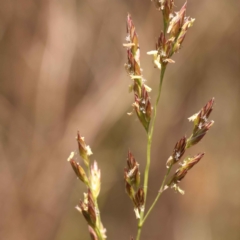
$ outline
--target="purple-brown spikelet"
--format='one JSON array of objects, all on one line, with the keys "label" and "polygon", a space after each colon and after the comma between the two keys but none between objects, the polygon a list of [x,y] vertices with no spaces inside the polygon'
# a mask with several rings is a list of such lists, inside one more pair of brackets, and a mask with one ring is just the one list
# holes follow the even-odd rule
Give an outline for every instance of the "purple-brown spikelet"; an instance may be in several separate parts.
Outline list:
[{"label": "purple-brown spikelet", "polygon": [[166,164],[167,168],[168,168],[173,164],[174,164],[179,161],[185,152],[186,148],[186,146],[187,140],[185,135],[184,137],[179,140],[176,144],[174,148],[173,153],[169,158]]},{"label": "purple-brown spikelet", "polygon": [[130,185],[138,187],[140,183],[140,178],[139,165],[136,161],[133,155],[129,150],[128,152],[127,163],[128,167],[124,169],[125,175],[125,181],[129,183]]},{"label": "purple-brown spikelet", "polygon": [[188,158],[185,160],[180,168],[176,170],[176,172],[173,176],[171,182],[170,180],[170,185],[174,183],[175,184],[180,182],[186,175],[189,170],[195,165],[199,162],[204,155],[204,153],[201,153],[194,156],[195,157]]},{"label": "purple-brown spikelet", "polygon": [[85,165],[88,166],[90,161],[89,158],[89,157],[92,153],[92,152],[89,146],[87,146],[85,142],[84,137],[81,137],[80,133],[78,131],[77,135],[76,140],[77,138],[79,153],[80,155],[84,161]]},{"label": "purple-brown spikelet", "polygon": [[80,201],[77,207],[76,208],[81,212],[88,223],[91,227],[95,227],[96,226],[97,218],[96,214],[97,215],[95,206],[92,194],[90,190],[89,188],[87,194],[85,194],[84,201]]},{"label": "purple-brown spikelet", "polygon": [[88,185],[89,182],[85,172],[84,170],[75,160],[71,159],[70,162],[71,165],[78,178],[87,185]]},{"label": "purple-brown spikelet", "polygon": [[144,202],[145,198],[144,191],[142,187],[139,187],[140,182],[140,178],[139,165],[135,159],[133,155],[129,149],[128,153],[127,162],[127,166],[124,170],[125,189],[128,195],[132,201],[134,205],[134,210],[137,218],[141,217],[140,216],[140,212],[143,211],[144,207]]},{"label": "purple-brown spikelet", "polygon": [[136,207],[140,209],[144,206],[144,198],[145,200],[144,196],[144,192],[143,188],[139,188],[135,195],[135,197]]},{"label": "purple-brown spikelet", "polygon": [[187,143],[187,148],[188,148],[198,143],[205,135],[214,123],[214,121],[209,121],[208,119],[213,109],[214,99],[213,97],[212,99],[208,101],[208,102],[200,111],[189,118],[189,121],[193,121],[194,125],[192,135],[188,138]]}]

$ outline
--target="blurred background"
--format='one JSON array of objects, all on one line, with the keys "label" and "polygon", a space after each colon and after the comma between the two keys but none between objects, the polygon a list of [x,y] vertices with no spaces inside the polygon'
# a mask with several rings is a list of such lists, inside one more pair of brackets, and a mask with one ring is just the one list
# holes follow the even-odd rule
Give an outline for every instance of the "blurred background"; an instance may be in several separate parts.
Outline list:
[{"label": "blurred background", "polygon": [[[102,172],[102,188],[99,202],[104,225],[107,229],[108,239],[121,240],[136,236],[136,221],[132,204],[125,192],[123,178],[123,169],[126,165],[127,152],[129,147],[140,164],[140,169],[143,173],[146,156],[146,135],[136,116],[128,117],[133,101],[133,94],[128,94],[128,87],[131,82],[125,71],[126,53],[122,45],[126,36],[126,14],[131,13],[139,38],[141,50],[141,66],[148,85],[152,87],[151,100],[155,101],[159,79],[159,71],[153,67],[151,56],[146,56],[146,52],[153,49],[162,26],[161,13],[157,11],[151,1],[120,0],[44,0],[40,1],[20,0],[0,1],[0,217],[0,239],[11,240],[89,240],[87,225],[81,214],[74,209],[85,190],[83,184],[78,181],[67,160],[71,151],[77,150],[76,133],[78,129],[91,147],[94,154],[92,158],[97,160]],[[180,185],[186,192],[184,196],[168,190],[162,197],[143,228],[142,239],[149,240],[214,240],[240,240],[240,192],[239,188],[240,176],[240,113],[239,109],[240,93],[239,11],[239,0],[192,1],[188,0],[187,14],[197,19],[193,27],[189,30],[181,51],[172,58],[177,62],[168,66],[163,85],[163,90],[159,105],[152,149],[152,158],[147,207],[152,202],[156,195],[165,172],[165,164],[172,151],[175,144],[183,135],[191,133],[192,124],[186,119],[198,111],[210,98],[215,97],[216,101],[211,118],[215,120],[215,124],[202,142],[188,151],[189,155],[205,152],[205,157],[187,176]],[[176,12],[185,1],[175,0]]]}]

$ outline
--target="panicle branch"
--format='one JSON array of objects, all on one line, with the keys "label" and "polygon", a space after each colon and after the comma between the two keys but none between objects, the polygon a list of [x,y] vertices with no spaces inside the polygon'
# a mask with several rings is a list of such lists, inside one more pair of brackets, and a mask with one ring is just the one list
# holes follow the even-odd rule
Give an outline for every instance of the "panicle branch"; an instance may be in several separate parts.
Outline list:
[{"label": "panicle branch", "polygon": [[169,63],[174,63],[174,60],[171,59],[172,55],[179,51],[182,45],[184,39],[186,35],[188,28],[192,26],[195,19],[189,18],[191,17],[186,17],[186,8],[187,4],[185,3],[182,7],[179,12],[173,12],[173,7],[174,5],[173,0],[154,0],[155,5],[157,9],[162,11],[163,15],[164,27],[164,31],[160,33],[160,35],[156,43],[156,49],[148,52],[149,55],[153,55],[153,61],[156,68],[160,69],[165,66]]},{"label": "panicle branch", "polygon": [[92,153],[91,149],[85,142],[84,137],[82,137],[78,131],[77,136],[78,150],[79,154],[83,160],[88,173],[87,175],[82,166],[76,162],[77,155],[73,152],[71,153],[68,159],[75,173],[80,180],[84,183],[87,188],[87,193],[84,193],[84,201],[80,200],[76,208],[80,212],[81,212],[89,226],[89,234],[93,240],[102,240],[106,239],[106,230],[103,226],[101,221],[99,207],[98,209],[97,199],[100,192],[101,174],[100,170],[96,161],[94,161],[92,165],[89,157]]},{"label": "panicle branch", "polygon": [[[174,164],[179,161],[187,149],[196,144],[203,138],[214,122],[212,121],[208,121],[209,116],[213,109],[214,99],[213,97],[200,111],[189,118],[189,121],[193,121],[194,124],[193,131],[190,137],[187,140],[185,136],[177,142],[174,148],[173,153],[168,159],[166,165],[169,169]],[[195,156],[191,158],[186,158],[181,165],[181,166],[172,177],[170,181],[165,188],[166,190],[170,186],[179,192],[183,194],[185,192],[179,188],[178,183],[184,178],[187,173],[194,165],[200,161],[200,160],[204,155],[203,153]]]},{"label": "panicle branch", "polygon": [[140,66],[140,50],[138,38],[131,16],[128,13],[127,20],[127,34],[126,41],[128,42],[122,45],[127,48],[127,62],[125,65],[126,70],[133,82],[131,86],[130,85],[130,90],[134,92],[134,100],[133,107],[140,121],[147,132],[148,132],[149,126],[151,120],[151,116],[152,110],[150,99],[147,93],[152,90],[146,85],[143,83],[147,80],[144,80],[142,74],[142,70]]}]

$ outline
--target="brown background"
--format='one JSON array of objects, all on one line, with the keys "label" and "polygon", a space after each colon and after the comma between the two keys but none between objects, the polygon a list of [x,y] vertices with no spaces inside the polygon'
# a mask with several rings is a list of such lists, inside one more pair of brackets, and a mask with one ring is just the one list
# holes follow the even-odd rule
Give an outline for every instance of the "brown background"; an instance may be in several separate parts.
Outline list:
[{"label": "brown background", "polygon": [[[141,63],[147,83],[153,88],[151,95],[154,102],[159,79],[159,71],[153,68],[151,57],[147,56],[146,52],[153,49],[156,38],[162,28],[162,20],[160,12],[156,11],[150,0],[51,0],[34,1],[26,0],[1,0],[0,5],[0,217],[0,239],[11,240],[82,240],[89,239],[86,223],[81,215],[74,208],[85,190],[84,186],[78,181],[66,160],[70,152],[77,149],[75,138],[78,129],[95,152],[92,159],[97,159],[102,171],[102,188],[100,198],[100,204],[103,222],[108,231],[108,239],[120,240],[127,239],[136,234],[136,222],[132,206],[124,190],[123,173],[128,147],[133,151],[143,173],[146,155],[146,136],[135,115],[130,117],[126,113],[131,111],[133,95],[128,93],[128,85],[131,83],[123,67],[127,57],[122,44],[125,40],[125,21],[127,13],[131,13],[139,35],[141,50]],[[240,91],[239,50],[239,0],[211,0],[194,1],[189,0],[187,14],[197,19],[188,33],[181,51],[173,57],[176,63],[168,66],[159,107],[152,151],[152,160],[148,202],[147,207],[155,196],[165,171],[165,163],[171,152],[176,141],[185,134],[189,135],[192,127],[187,118],[197,111],[213,96],[217,99],[211,119],[215,119],[215,124],[204,140],[189,151],[189,155],[204,151],[206,155],[181,184],[186,193],[184,197],[169,190],[165,193],[144,227],[141,239],[150,240],[227,240],[240,240],[240,192],[239,188],[240,176],[240,115],[239,111]],[[176,0],[176,11],[182,6],[183,0]]]}]

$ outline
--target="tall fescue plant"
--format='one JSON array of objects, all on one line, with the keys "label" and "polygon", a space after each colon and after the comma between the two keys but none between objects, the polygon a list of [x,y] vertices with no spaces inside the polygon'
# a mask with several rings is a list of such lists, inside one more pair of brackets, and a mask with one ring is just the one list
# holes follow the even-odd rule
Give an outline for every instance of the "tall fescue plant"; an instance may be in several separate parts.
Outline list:
[{"label": "tall fescue plant", "polygon": [[[153,90],[157,95],[155,103],[152,104],[149,96],[152,89],[145,84],[140,63],[140,52],[139,41],[135,26],[131,17],[128,13],[126,25],[127,32],[126,41],[123,45],[126,49],[127,55],[127,61],[125,68],[130,78],[131,82],[130,90],[133,94],[133,112],[135,112],[146,133],[147,140],[146,159],[146,166],[144,170],[144,177],[142,185],[141,182],[139,165],[130,149],[127,154],[127,165],[124,171],[125,190],[133,204],[134,210],[138,223],[136,238],[130,238],[140,240],[142,228],[159,199],[164,191],[168,189],[173,189],[181,194],[185,193],[178,185],[186,175],[190,169],[200,161],[205,153],[199,153],[193,156],[189,156],[183,157],[187,150],[201,140],[212,126],[214,122],[209,120],[209,116],[213,109],[214,99],[209,100],[205,106],[198,112],[189,118],[189,121],[193,122],[192,134],[188,137],[184,136],[177,141],[170,156],[166,162],[166,171],[161,184],[154,200],[148,209],[145,209],[147,198],[148,182],[151,159],[151,149],[158,104],[160,99],[164,77],[168,64],[175,63],[172,58],[175,53],[179,52],[189,29],[194,23],[195,19],[186,16],[186,2],[178,12],[173,11],[175,6],[173,0],[153,0],[155,7],[162,14],[163,22],[163,29],[160,33],[154,50],[148,52],[148,54],[153,56],[153,66],[159,70],[159,86],[157,91]],[[83,198],[76,207],[79,212],[81,212],[87,222],[91,239],[96,240],[102,240],[106,239],[106,231],[101,220],[100,213],[97,200],[100,192],[100,185],[101,177],[100,170],[96,161],[90,162],[91,148],[86,145],[84,138],[78,132],[77,139],[79,154],[83,160],[84,166],[77,163],[75,153],[71,153],[68,160],[77,176],[85,185],[87,190]],[[172,168],[176,163],[180,164],[176,171],[172,173]]]}]

